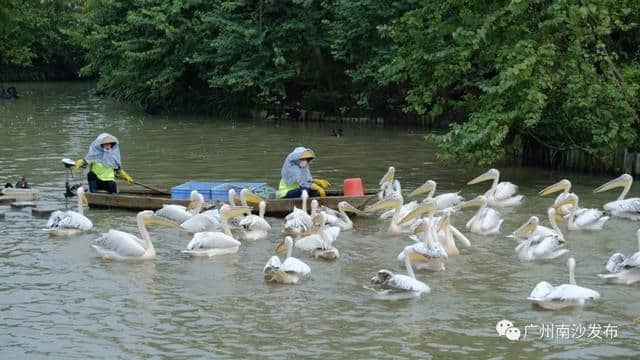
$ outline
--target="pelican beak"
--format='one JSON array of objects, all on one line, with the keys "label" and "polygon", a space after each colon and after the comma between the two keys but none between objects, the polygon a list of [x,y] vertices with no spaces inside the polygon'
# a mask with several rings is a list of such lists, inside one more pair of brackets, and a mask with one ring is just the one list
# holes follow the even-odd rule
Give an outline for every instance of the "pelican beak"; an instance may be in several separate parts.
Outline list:
[{"label": "pelican beak", "polygon": [[388,182],[389,183],[393,182],[394,178],[395,171],[390,169],[381,179],[379,183],[379,185],[381,185]]},{"label": "pelican beak", "polygon": [[417,234],[419,234],[427,231],[428,229],[428,225],[423,222],[422,222],[414,229],[414,233]]},{"label": "pelican beak", "polygon": [[422,185],[409,194],[409,197],[413,197],[421,194],[430,192],[433,188],[433,184],[431,181],[427,181]]},{"label": "pelican beak", "polygon": [[400,225],[410,222],[424,214],[432,215],[436,210],[434,201],[428,201],[415,209],[408,214],[397,223]]},{"label": "pelican beak", "polygon": [[514,237],[516,238],[523,237],[531,233],[535,232],[537,225],[530,222],[532,221],[529,220],[524,224],[520,227],[514,231]]},{"label": "pelican beak", "polygon": [[467,184],[470,185],[478,183],[485,181],[494,180],[495,178],[495,176],[491,170],[488,171],[481,175],[468,182]]},{"label": "pelican beak", "polygon": [[245,195],[245,200],[246,198],[247,203],[255,204],[259,204],[263,199],[254,193],[253,192],[249,192],[249,193]]},{"label": "pelican beak", "polygon": [[86,196],[86,195],[83,194],[82,197],[82,202],[83,204],[88,206],[89,205],[88,200]]},{"label": "pelican beak", "polygon": [[230,208],[221,215],[227,220],[249,213],[250,214],[252,209],[251,207],[237,206]]},{"label": "pelican beak", "polygon": [[287,245],[285,241],[284,241],[280,243],[276,246],[275,252],[276,250],[276,253],[281,253],[287,250]]},{"label": "pelican beak", "polygon": [[144,220],[144,224],[147,225],[160,225],[175,228],[181,228],[180,225],[174,222],[154,215]]},{"label": "pelican beak", "polygon": [[474,199],[460,203],[458,206],[460,208],[477,207],[475,206],[479,207],[483,205],[483,201],[478,197],[474,198]]},{"label": "pelican beak", "polygon": [[397,208],[398,204],[402,205],[401,204],[401,200],[397,199],[383,199],[371,205],[367,206],[364,210],[366,212],[370,212],[385,209]]},{"label": "pelican beak", "polygon": [[350,204],[346,204],[343,208],[344,210],[355,214],[359,216],[367,216],[370,215],[356,208]]},{"label": "pelican beak", "polygon": [[565,220],[564,217],[558,214],[555,214],[554,216],[554,220],[557,221],[555,222],[560,224],[564,223]]},{"label": "pelican beak", "polygon": [[628,184],[629,180],[630,177],[624,175],[627,175],[625,174],[619,177],[612,180],[598,187],[593,191],[596,193],[602,192],[615,188],[620,187],[624,187]]},{"label": "pelican beak", "polygon": [[567,182],[565,180],[561,180],[561,181],[549,186],[542,190],[537,194],[540,196],[545,196],[556,192],[563,191],[567,190],[568,186]]},{"label": "pelican beak", "polygon": [[424,256],[423,255],[413,252],[409,255],[408,255],[411,262],[427,262],[430,260]]}]

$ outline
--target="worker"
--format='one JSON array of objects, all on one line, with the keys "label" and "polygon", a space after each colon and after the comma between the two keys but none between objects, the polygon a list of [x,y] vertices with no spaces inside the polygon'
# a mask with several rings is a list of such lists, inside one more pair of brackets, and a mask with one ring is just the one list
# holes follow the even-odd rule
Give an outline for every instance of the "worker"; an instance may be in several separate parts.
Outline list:
[{"label": "worker", "polygon": [[27,182],[25,177],[23,175],[20,180],[15,184],[15,188],[27,189],[31,188],[30,187]]},{"label": "worker", "polygon": [[303,147],[296,147],[286,158],[282,167],[281,174],[282,177],[279,186],[278,197],[283,198],[298,198],[302,196],[302,191],[306,190],[311,197],[326,196],[326,190],[330,184],[326,179],[312,179],[310,168],[310,163],[315,157],[314,152],[310,149]]},{"label": "worker", "polygon": [[77,160],[74,167],[78,169],[88,164],[89,170],[87,177],[90,192],[96,192],[99,190],[103,190],[113,194],[118,193],[118,189],[115,180],[116,176],[124,180],[129,184],[133,184],[133,178],[121,169],[121,160],[119,143],[116,137],[107,133],[101,133],[90,145],[89,151],[84,159]]}]

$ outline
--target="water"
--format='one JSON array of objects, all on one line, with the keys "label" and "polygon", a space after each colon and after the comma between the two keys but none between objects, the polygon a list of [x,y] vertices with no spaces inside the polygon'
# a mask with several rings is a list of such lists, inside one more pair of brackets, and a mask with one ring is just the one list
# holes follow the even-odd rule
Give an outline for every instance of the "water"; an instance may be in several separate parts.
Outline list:
[{"label": "water", "polygon": [[[617,197],[617,193],[592,194],[592,189],[609,178],[536,169],[505,168],[501,177],[518,184],[527,201],[519,209],[506,214],[501,235],[485,237],[468,234],[473,246],[450,260],[444,273],[418,273],[418,278],[431,286],[432,293],[411,301],[391,302],[375,301],[363,285],[380,268],[406,273],[395,257],[410,240],[405,236],[386,235],[386,224],[373,217],[355,219],[355,231],[343,233],[337,243],[342,258],[329,264],[299,255],[312,269],[311,277],[298,287],[266,284],[260,271],[281,238],[282,220],[270,218],[273,229],[269,240],[243,245],[237,254],[209,259],[187,260],[180,253],[190,238],[175,231],[155,227],[150,230],[158,254],[156,261],[132,263],[101,261],[88,244],[109,227],[136,233],[134,212],[90,209],[86,214],[94,221],[94,232],[69,239],[52,239],[40,230],[47,220],[31,216],[28,210],[17,211],[0,205],[0,268],[2,279],[0,286],[0,358],[187,358],[280,358],[284,357],[341,358],[455,358],[480,357],[503,358],[631,357],[640,355],[640,326],[632,321],[640,316],[639,286],[604,285],[596,275],[614,250],[629,254],[637,250],[635,232],[639,223],[612,218],[601,232],[572,232],[566,235],[571,254],[577,259],[576,276],[578,284],[600,291],[602,299],[581,309],[552,312],[534,309],[525,298],[537,283],[543,279],[555,285],[569,282],[565,258],[539,263],[523,263],[515,257],[513,240],[504,237],[534,213],[546,224],[546,208],[553,199],[535,196],[539,190],[564,177],[571,179],[584,207],[597,207]],[[43,204],[64,207],[64,174],[61,157],[81,158],[97,134],[109,131],[122,141],[123,168],[140,182],[168,188],[188,180],[265,181],[276,187],[283,158],[297,145],[312,147],[318,156],[312,165],[314,175],[328,178],[337,188],[346,177],[360,177],[371,188],[391,164],[407,192],[430,178],[438,181],[438,192],[459,191],[468,199],[487,190],[489,183],[467,186],[466,182],[486,170],[439,163],[421,129],[343,124],[344,138],[328,136],[334,124],[273,123],[266,121],[226,121],[204,116],[147,116],[136,106],[92,96],[93,84],[63,83],[18,84],[22,99],[0,102],[0,182],[16,182],[22,174],[40,191]],[[506,318],[522,331],[528,328],[528,338],[514,343],[496,334],[495,324]],[[473,209],[455,216],[451,221],[462,230]],[[557,338],[557,327],[571,327],[570,339]],[[555,326],[553,338],[534,326]],[[607,325],[618,334],[604,333]],[[588,330],[579,336],[580,324]],[[635,185],[630,195],[640,192]]]}]

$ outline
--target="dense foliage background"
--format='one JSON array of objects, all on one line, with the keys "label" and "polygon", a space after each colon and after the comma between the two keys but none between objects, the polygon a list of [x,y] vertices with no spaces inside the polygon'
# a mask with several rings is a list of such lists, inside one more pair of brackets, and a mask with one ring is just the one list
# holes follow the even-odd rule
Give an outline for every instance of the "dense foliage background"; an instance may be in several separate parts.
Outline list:
[{"label": "dense foliage background", "polygon": [[0,0],[0,75],[3,81],[18,78],[96,78],[103,92],[126,101],[194,111],[228,111],[234,109],[281,109],[285,106],[341,114],[424,117],[435,122],[452,122],[447,134],[428,138],[440,145],[442,158],[488,164],[517,152],[523,146],[541,146],[560,151],[578,149],[598,157],[607,157],[621,146],[639,151],[640,23],[640,0],[586,0],[436,1],[398,0],[393,2],[373,0],[86,0]]}]

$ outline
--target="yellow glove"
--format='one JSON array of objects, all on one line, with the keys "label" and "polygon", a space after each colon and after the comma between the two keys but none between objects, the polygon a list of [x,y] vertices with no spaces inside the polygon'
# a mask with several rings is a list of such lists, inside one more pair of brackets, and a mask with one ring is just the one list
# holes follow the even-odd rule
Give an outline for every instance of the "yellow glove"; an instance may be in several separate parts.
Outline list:
[{"label": "yellow glove", "polygon": [[82,167],[86,165],[86,163],[84,159],[79,159],[75,161],[75,169],[78,170]]},{"label": "yellow glove", "polygon": [[118,176],[124,180],[130,185],[134,182],[133,178],[127,174],[124,170],[120,170],[118,174]]},{"label": "yellow glove", "polygon": [[326,196],[326,193],[324,189],[316,183],[315,182],[311,184],[310,188],[311,190],[315,190],[319,195],[319,196],[323,197]]},{"label": "yellow glove", "polygon": [[314,179],[313,183],[318,185],[324,189],[326,189],[330,186],[330,182],[327,180],[325,179],[318,178]]}]

